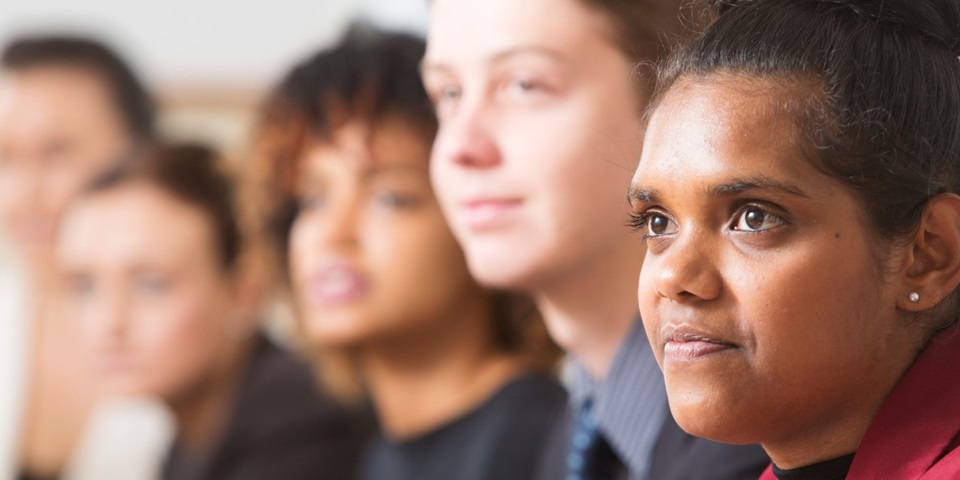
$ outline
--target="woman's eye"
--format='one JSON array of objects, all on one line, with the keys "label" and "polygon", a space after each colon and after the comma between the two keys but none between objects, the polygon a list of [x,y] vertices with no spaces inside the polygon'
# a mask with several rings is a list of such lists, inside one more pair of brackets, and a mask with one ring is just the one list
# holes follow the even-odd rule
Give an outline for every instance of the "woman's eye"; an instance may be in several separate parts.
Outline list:
[{"label": "woman's eye", "polygon": [[159,276],[149,275],[136,278],[136,287],[140,292],[150,294],[157,294],[165,292],[170,287],[170,282],[165,278]]},{"label": "woman's eye", "polygon": [[732,229],[740,231],[755,232],[766,231],[781,225],[784,222],[779,217],[758,207],[752,206],[748,206],[740,212]]},{"label": "woman's eye", "polygon": [[671,220],[665,215],[658,213],[652,213],[648,215],[647,224],[647,234],[650,236],[660,236],[675,233],[675,228],[673,228]]},{"label": "woman's eye", "polygon": [[373,198],[374,202],[379,206],[385,207],[393,209],[398,209],[414,207],[418,204],[418,198],[413,195],[405,194],[397,192],[382,192],[377,194]]},{"label": "woman's eye", "polygon": [[68,279],[68,292],[75,297],[81,297],[88,296],[94,293],[95,289],[95,281],[88,275],[78,275]]},{"label": "woman's eye", "polygon": [[326,201],[325,195],[312,195],[301,197],[298,201],[298,211],[309,211],[318,209],[323,207]]},{"label": "woman's eye", "polygon": [[457,85],[446,85],[438,89],[437,93],[433,95],[435,104],[440,104],[452,102],[460,98],[462,91]]},{"label": "woman's eye", "polygon": [[514,80],[511,84],[511,88],[515,91],[519,93],[524,93],[529,92],[534,90],[538,86],[534,82],[526,78],[520,78]]}]

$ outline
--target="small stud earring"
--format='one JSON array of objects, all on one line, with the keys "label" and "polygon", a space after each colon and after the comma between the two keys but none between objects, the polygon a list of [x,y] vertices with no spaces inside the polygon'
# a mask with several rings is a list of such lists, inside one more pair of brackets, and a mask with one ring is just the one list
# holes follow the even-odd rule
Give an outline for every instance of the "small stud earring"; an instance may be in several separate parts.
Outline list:
[{"label": "small stud earring", "polygon": [[908,295],[908,299],[913,303],[917,303],[918,302],[920,298],[920,294],[916,292],[912,292]]}]

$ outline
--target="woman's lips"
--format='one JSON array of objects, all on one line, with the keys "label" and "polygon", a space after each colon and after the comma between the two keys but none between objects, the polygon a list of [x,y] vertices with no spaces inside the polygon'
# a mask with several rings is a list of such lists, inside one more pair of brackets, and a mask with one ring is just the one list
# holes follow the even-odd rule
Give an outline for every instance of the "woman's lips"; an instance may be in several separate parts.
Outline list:
[{"label": "woman's lips", "polygon": [[368,283],[366,279],[357,269],[345,264],[336,264],[322,268],[305,283],[303,291],[306,302],[310,305],[317,307],[332,307],[351,302],[363,296],[368,291]]},{"label": "woman's lips", "polygon": [[691,362],[728,351],[740,348],[735,344],[721,339],[708,333],[689,328],[667,328],[662,336],[665,340],[664,349],[664,360],[676,362]]},{"label": "woman's lips", "polygon": [[466,225],[471,229],[476,230],[482,230],[491,228],[501,224],[506,221],[509,217],[523,202],[522,198],[505,197],[500,198],[479,198],[461,202],[461,207],[463,212]]}]

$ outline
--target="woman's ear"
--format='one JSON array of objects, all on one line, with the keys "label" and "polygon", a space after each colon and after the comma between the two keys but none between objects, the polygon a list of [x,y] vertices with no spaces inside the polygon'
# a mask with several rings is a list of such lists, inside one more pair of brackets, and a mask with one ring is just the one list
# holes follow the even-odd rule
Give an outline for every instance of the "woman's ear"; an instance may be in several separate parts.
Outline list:
[{"label": "woman's ear", "polygon": [[925,205],[919,225],[911,244],[912,248],[907,254],[903,280],[903,291],[898,297],[897,305],[901,310],[918,312],[932,308],[951,295],[960,283],[960,196],[949,192],[932,197]]}]

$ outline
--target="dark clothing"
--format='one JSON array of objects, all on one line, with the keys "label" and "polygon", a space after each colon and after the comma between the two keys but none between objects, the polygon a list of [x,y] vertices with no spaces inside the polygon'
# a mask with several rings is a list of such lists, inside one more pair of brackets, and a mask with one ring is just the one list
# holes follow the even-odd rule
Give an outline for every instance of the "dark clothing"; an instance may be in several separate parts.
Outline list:
[{"label": "dark clothing", "polygon": [[532,478],[548,434],[565,408],[566,392],[553,378],[535,374],[521,377],[510,382],[477,409],[438,429],[417,438],[400,442],[393,442],[381,436],[370,445],[364,459],[361,478],[365,480],[528,480]]},{"label": "dark clothing", "polygon": [[854,458],[854,454],[850,454],[845,456],[796,469],[784,470],[779,469],[776,465],[772,465],[772,471],[778,480],[844,480],[848,473]]},{"label": "dark clothing", "polygon": [[[661,415],[662,424],[650,457],[649,469],[644,476],[633,475],[624,468],[615,479],[622,480],[756,480],[770,461],[760,446],[741,446],[718,443],[689,435],[677,425],[669,411],[665,410]],[[572,416],[568,411],[548,442],[539,475],[534,478],[541,480],[564,480],[566,476],[566,459]]]},{"label": "dark clothing", "polygon": [[[939,480],[960,478],[960,386],[960,324],[955,324],[933,338],[893,389],[872,421],[858,447],[846,480]],[[766,480],[776,480],[772,470],[768,470],[762,478]]]},{"label": "dark clothing", "polygon": [[733,445],[720,443],[692,436],[681,429],[668,410],[663,415],[663,425],[652,458],[650,470],[646,479],[655,480],[756,480],[770,459],[759,445]]},{"label": "dark clothing", "polygon": [[566,478],[566,463],[575,411],[588,399],[596,404],[595,412],[604,437],[611,445],[623,465],[615,478],[622,480],[756,480],[770,460],[760,446],[738,446],[722,444],[690,436],[679,428],[669,412],[664,381],[638,316],[619,350],[605,380],[594,380],[581,365],[578,378],[572,388],[570,407],[551,437],[537,478],[544,480],[562,480]]},{"label": "dark clothing", "polygon": [[56,477],[36,476],[30,474],[25,472],[20,472],[17,477],[17,480],[57,480]]},{"label": "dark clothing", "polygon": [[373,429],[373,417],[369,410],[348,409],[318,391],[309,366],[262,338],[256,346],[242,380],[226,425],[213,448],[203,454],[189,452],[178,442],[172,448],[163,468],[163,480],[260,480],[264,479],[303,480],[353,480],[363,447]]}]

